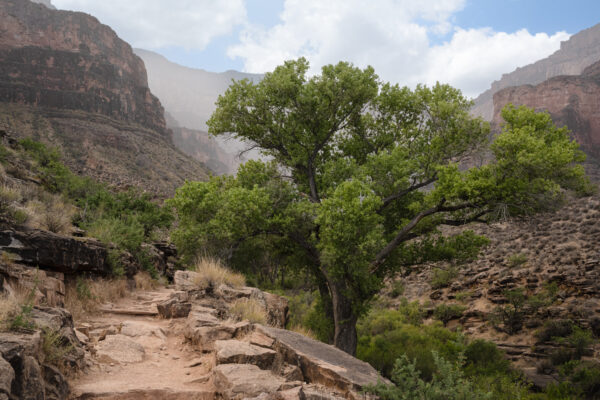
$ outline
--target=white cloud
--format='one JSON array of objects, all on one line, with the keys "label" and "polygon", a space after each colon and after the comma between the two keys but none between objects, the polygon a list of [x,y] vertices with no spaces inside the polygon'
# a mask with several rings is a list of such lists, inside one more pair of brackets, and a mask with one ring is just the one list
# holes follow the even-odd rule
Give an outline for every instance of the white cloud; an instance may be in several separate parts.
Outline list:
[{"label": "white cloud", "polygon": [[[380,0],[368,3],[360,0],[286,0],[280,23],[268,29],[249,27],[242,33],[239,44],[228,48],[228,55],[233,58],[241,57],[246,72],[262,72],[271,70],[285,60],[304,56],[311,62],[312,72],[318,71],[321,66],[341,60],[350,61],[361,67],[371,64],[382,79],[411,86],[421,82],[430,84],[439,81],[460,87],[467,96],[475,96],[487,88],[493,80],[500,78],[501,74],[544,57],[558,49],[561,40],[565,40],[569,37],[564,31],[553,35],[541,34],[533,35],[524,30],[513,33],[494,32],[490,29],[462,29],[453,25],[453,15],[465,6],[464,0]],[[451,35],[448,42],[432,46],[432,40],[446,33]]]},{"label": "white cloud", "polygon": [[229,0],[225,1],[205,0],[173,0],[169,1],[159,0],[51,0],[56,8],[86,12],[96,17],[103,23],[112,27],[120,37],[127,41],[135,47],[154,49],[170,46],[178,46],[193,50],[202,50],[216,37],[231,33],[234,27],[246,23],[246,11],[244,0]]}]

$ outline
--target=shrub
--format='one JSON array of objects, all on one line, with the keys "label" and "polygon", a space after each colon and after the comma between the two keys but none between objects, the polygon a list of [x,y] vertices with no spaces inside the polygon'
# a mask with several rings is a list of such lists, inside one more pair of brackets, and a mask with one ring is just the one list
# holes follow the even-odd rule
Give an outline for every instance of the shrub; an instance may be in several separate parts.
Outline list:
[{"label": "shrub", "polygon": [[432,356],[436,371],[430,380],[423,378],[415,361],[410,362],[407,356],[400,357],[395,363],[391,376],[394,385],[387,385],[381,384],[366,387],[366,391],[377,395],[383,400],[412,400],[416,399],[439,400],[448,400],[487,399],[491,398],[491,394],[478,388],[473,382],[464,376],[459,363],[448,361],[433,351]]},{"label": "shrub", "polygon": [[15,298],[6,293],[0,295],[0,326],[1,330],[9,329],[10,323],[14,317],[18,314],[21,308],[19,304]]},{"label": "shrub", "polygon": [[326,317],[324,305],[320,296],[319,291],[302,291],[295,295],[289,295],[284,296],[288,299],[289,310],[288,329],[292,330],[297,329],[302,329],[312,333],[314,338],[326,343],[332,343],[333,339],[334,328],[331,319]]},{"label": "shrub", "polygon": [[64,364],[63,361],[65,356],[74,350],[74,346],[69,342],[63,338],[60,332],[49,328],[44,328],[42,331],[42,344],[41,349],[44,356],[44,360],[45,362],[63,369]]},{"label": "shrub", "polygon": [[72,225],[73,218],[75,214],[75,209],[70,203],[66,202],[60,197],[55,195],[41,197],[43,201],[32,201],[28,202],[27,207],[33,216],[30,221],[31,226],[40,229],[44,229],[56,233],[61,233],[65,234],[70,232]]},{"label": "shrub", "polygon": [[74,281],[67,281],[65,284],[65,307],[72,315],[75,321],[87,316],[92,315],[98,312],[100,306],[105,303],[111,301],[113,302],[117,300],[128,296],[131,292],[128,287],[126,279],[122,278],[114,279],[87,279],[79,277]]},{"label": "shrub", "polygon": [[392,288],[390,295],[395,298],[396,298],[404,294],[405,286],[404,287],[404,282],[400,279],[395,281],[391,284]]},{"label": "shrub", "polygon": [[196,264],[192,270],[197,273],[194,283],[201,289],[213,289],[218,288],[221,284],[225,284],[234,288],[240,288],[245,286],[245,277],[241,274],[234,272],[223,266],[219,260],[207,258],[201,258]]},{"label": "shrub", "polygon": [[267,320],[267,316],[266,312],[264,308],[256,299],[248,298],[244,298],[236,300],[230,307],[229,311],[232,316],[239,320],[247,320],[252,323],[266,324]]},{"label": "shrub", "polygon": [[449,321],[453,319],[460,318],[463,314],[467,307],[461,305],[455,304],[441,304],[436,307],[433,314],[435,318],[440,320],[445,326]]},{"label": "shrub", "polygon": [[137,289],[144,290],[146,291],[156,289],[158,286],[158,281],[151,276],[149,272],[143,271],[139,271],[134,277],[135,284]]},{"label": "shrub", "polygon": [[518,268],[522,267],[527,263],[528,259],[527,255],[523,253],[518,253],[510,256],[507,261],[507,264],[509,268]]},{"label": "shrub", "polygon": [[11,187],[7,185],[3,184],[4,185],[0,185],[0,214],[5,215],[9,213],[10,209],[13,204],[21,199],[21,194],[19,190]]},{"label": "shrub", "polygon": [[517,288],[515,289],[505,290],[503,293],[507,301],[507,304],[496,307],[492,315],[493,322],[501,321],[506,332],[510,334],[514,334],[521,330],[524,320],[525,313],[523,309],[527,298],[523,289],[521,288]]},{"label": "shrub", "polygon": [[464,353],[465,357],[465,367],[471,375],[483,375],[506,374],[509,369],[510,363],[504,356],[503,352],[499,350],[495,343],[481,339],[477,339],[467,345]]},{"label": "shrub", "polygon": [[458,274],[457,268],[453,267],[447,268],[449,269],[434,268],[432,272],[432,277],[430,283],[433,289],[437,289],[449,286],[452,280],[455,279]]},{"label": "shrub", "polygon": [[537,331],[535,335],[540,342],[547,342],[556,338],[565,337],[569,335],[573,332],[573,323],[569,320],[550,320],[545,322],[543,328]]},{"label": "shrub", "polygon": [[417,367],[424,379],[430,379],[435,371],[436,367],[431,352],[436,351],[448,359],[454,360],[464,348],[463,339],[461,335],[443,328],[441,324],[425,325],[414,325],[407,322],[406,314],[395,310],[373,310],[358,323],[358,339],[357,357],[368,362],[385,376],[391,376],[395,360],[405,355],[410,359],[415,361]]}]

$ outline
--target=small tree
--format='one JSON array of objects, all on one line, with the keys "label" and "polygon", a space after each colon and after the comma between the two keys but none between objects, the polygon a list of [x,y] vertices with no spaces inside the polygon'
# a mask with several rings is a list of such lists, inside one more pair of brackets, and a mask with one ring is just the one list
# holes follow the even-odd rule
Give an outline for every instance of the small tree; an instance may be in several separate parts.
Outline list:
[{"label": "small tree", "polygon": [[474,257],[485,240],[469,232],[445,239],[437,228],[441,225],[464,225],[474,221],[484,221],[500,211],[518,214],[533,212],[557,203],[563,187],[582,191],[587,187],[582,167],[573,163],[585,159],[575,143],[569,140],[565,129],[556,129],[548,115],[509,106],[504,111],[505,129],[490,147],[494,160],[483,167],[459,168],[459,164],[485,145],[489,132],[488,124],[469,115],[470,104],[459,91],[446,85],[420,86],[413,90],[380,82],[371,67],[360,69],[344,62],[323,67],[320,75],[307,77],[308,61],[301,59],[284,63],[257,84],[244,80],[236,82],[217,100],[217,108],[208,123],[210,132],[216,135],[229,132],[250,142],[273,160],[267,163],[253,161],[240,168],[237,177],[216,177],[205,183],[189,182],[179,189],[171,203],[179,215],[179,228],[172,236],[185,254],[192,255],[201,248],[218,251],[241,265],[259,249],[275,255],[284,265],[301,267],[314,277],[335,326],[334,345],[354,355],[357,342],[355,323],[385,279],[400,268],[426,261]]}]

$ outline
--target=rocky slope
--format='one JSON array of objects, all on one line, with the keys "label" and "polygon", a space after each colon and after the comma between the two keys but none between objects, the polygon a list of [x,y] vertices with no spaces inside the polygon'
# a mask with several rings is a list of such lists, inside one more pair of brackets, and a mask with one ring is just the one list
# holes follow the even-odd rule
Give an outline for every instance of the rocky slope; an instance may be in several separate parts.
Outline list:
[{"label": "rocky slope", "polygon": [[569,40],[561,43],[560,49],[547,58],[541,60],[503,75],[501,79],[492,83],[491,87],[476,98],[472,113],[483,118],[488,121],[492,119],[494,110],[493,99],[494,94],[503,88],[521,85],[535,85],[555,76],[564,75],[578,75],[587,67],[600,59],[600,24],[573,35]]},{"label": "rocky slope", "polygon": [[245,148],[242,144],[234,140],[216,140],[208,136],[206,123],[215,108],[215,103],[219,95],[225,92],[232,80],[248,79],[255,82],[261,79],[263,75],[242,73],[235,71],[228,71],[221,73],[210,72],[203,70],[184,67],[169,61],[161,55],[143,49],[134,49],[135,53],[144,60],[148,73],[148,83],[153,93],[157,95],[167,111],[173,118],[167,121],[174,131],[175,144],[183,151],[201,161],[212,160],[210,165],[217,165],[228,168],[225,172],[233,173],[241,161],[236,158],[236,153]]},{"label": "rocky slope", "polygon": [[52,10],[40,4],[21,0],[1,0],[0,5],[0,30],[4,33],[0,37],[0,97],[3,126],[23,135],[34,136],[58,146],[63,150],[70,166],[76,170],[122,186],[137,185],[167,196],[186,179],[204,179],[207,175],[207,168],[176,150],[172,143],[171,132],[167,129],[162,106],[148,88],[146,71],[142,60],[133,53],[131,47],[117,36],[114,31],[91,16],[83,13]]},{"label": "rocky slope", "polygon": [[[549,322],[571,321],[590,330],[596,335],[600,334],[600,254],[596,245],[600,240],[600,197],[596,196],[570,200],[567,206],[558,211],[525,219],[509,220],[488,225],[475,225],[468,227],[492,240],[476,260],[464,265],[456,266],[440,263],[415,268],[401,279],[405,287],[404,296],[413,301],[418,301],[428,309],[430,318],[437,306],[459,305],[465,309],[447,320],[448,328],[460,327],[469,337],[493,340],[537,385],[542,386],[559,379],[555,370],[544,371],[544,367],[562,345],[557,341],[539,334]],[[516,326],[509,326],[499,310],[509,302],[508,290],[522,290],[528,300],[521,305]],[[455,271],[456,276],[441,288],[434,287],[433,280],[438,269]],[[600,350],[597,344],[586,355],[597,358]]]}]

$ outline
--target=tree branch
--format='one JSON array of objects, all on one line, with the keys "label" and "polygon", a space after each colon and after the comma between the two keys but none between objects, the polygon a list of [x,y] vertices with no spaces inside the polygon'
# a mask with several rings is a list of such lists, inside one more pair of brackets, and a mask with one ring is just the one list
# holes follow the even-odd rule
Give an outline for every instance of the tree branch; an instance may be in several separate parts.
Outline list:
[{"label": "tree branch", "polygon": [[477,207],[472,203],[464,203],[452,206],[444,206],[445,200],[442,200],[438,205],[423,211],[415,216],[409,223],[404,226],[388,244],[376,255],[375,259],[371,264],[370,272],[375,273],[384,262],[389,255],[402,243],[415,237],[411,232],[423,218],[437,213],[458,211],[464,209]]},{"label": "tree branch", "polygon": [[438,176],[434,175],[433,177],[427,180],[413,185],[407,188],[387,197],[383,200],[383,204],[378,211],[379,214],[386,208],[394,201],[401,198],[407,194],[426,186],[436,181]]}]

